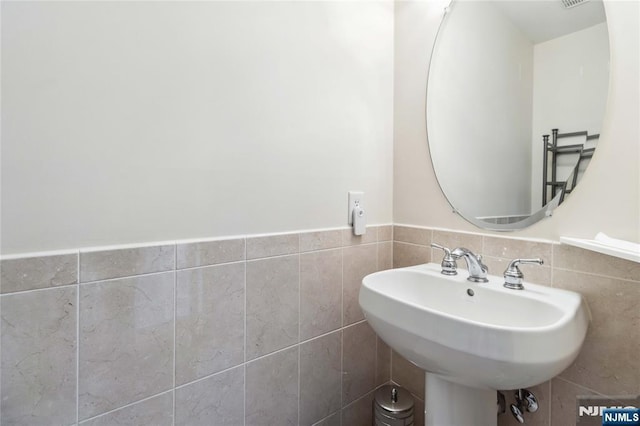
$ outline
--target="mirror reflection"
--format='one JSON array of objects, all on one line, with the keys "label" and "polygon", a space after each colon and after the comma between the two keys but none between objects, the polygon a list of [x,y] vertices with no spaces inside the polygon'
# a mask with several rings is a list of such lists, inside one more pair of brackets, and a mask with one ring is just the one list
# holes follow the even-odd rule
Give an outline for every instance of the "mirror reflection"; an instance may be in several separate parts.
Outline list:
[{"label": "mirror reflection", "polygon": [[429,71],[427,94],[427,125],[429,145],[434,169],[443,192],[455,210],[472,223],[487,229],[504,230],[523,228],[547,216],[559,204],[568,200],[597,149],[607,99],[609,78],[609,42],[604,8],[601,0],[512,1],[453,1],[448,8],[438,33]]}]

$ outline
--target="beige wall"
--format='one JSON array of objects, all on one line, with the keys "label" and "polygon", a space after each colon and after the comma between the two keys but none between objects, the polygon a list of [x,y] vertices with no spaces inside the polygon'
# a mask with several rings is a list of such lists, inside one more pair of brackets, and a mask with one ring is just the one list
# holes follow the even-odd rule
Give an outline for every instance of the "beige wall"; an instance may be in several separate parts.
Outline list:
[{"label": "beige wall", "polygon": [[364,190],[369,223],[391,223],[392,216],[393,5],[389,2],[2,2],[2,225],[1,252],[6,254],[77,247],[346,226],[347,191]]},{"label": "beige wall", "polygon": [[[578,188],[550,219],[546,219],[527,229],[510,235],[557,239],[561,236],[592,238],[601,231],[615,237],[638,242],[640,238],[640,139],[639,119],[640,113],[639,64],[640,42],[639,26],[640,18],[640,2],[605,1],[611,47],[611,81],[607,111],[598,150]],[[437,183],[430,160],[425,125],[425,97],[427,72],[431,51],[445,2],[438,1],[416,2],[401,1],[396,3],[394,43],[395,54],[394,91],[394,222],[459,230],[476,230],[473,226],[452,212]]]}]

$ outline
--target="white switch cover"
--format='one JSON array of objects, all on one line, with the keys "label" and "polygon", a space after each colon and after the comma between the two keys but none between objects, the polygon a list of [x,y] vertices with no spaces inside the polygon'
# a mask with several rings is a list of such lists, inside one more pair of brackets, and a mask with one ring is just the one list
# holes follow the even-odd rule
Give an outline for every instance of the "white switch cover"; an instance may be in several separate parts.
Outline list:
[{"label": "white switch cover", "polygon": [[353,211],[357,204],[362,208],[364,207],[363,202],[364,196],[364,192],[358,191],[349,191],[348,196],[348,224],[353,226]]}]

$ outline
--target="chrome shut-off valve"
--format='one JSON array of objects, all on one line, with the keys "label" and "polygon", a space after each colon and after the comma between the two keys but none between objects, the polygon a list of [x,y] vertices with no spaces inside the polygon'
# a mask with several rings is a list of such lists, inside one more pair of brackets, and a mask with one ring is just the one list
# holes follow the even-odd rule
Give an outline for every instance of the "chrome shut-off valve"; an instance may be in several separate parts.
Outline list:
[{"label": "chrome shut-off valve", "polygon": [[515,393],[515,404],[510,404],[510,410],[512,414],[519,423],[524,423],[524,411],[532,413],[537,411],[539,406],[536,398],[534,394],[530,391],[526,389],[518,389]]}]

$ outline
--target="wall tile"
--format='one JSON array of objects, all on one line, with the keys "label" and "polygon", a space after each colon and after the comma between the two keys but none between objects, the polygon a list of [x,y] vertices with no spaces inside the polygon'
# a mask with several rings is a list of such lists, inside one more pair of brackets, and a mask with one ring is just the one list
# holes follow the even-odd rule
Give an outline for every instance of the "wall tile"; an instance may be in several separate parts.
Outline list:
[{"label": "wall tile", "polygon": [[369,426],[373,424],[372,406],[375,392],[372,391],[342,409],[342,426]]},{"label": "wall tile", "polygon": [[300,234],[300,252],[304,252],[327,249],[338,248],[342,246],[342,238],[343,230],[327,230],[329,231],[306,232]]},{"label": "wall tile", "polygon": [[407,360],[395,351],[392,351],[392,365],[391,380],[407,389],[408,391],[424,400],[425,394],[425,372]]},{"label": "wall tile", "polygon": [[134,248],[80,252],[80,282],[87,282],[159,272],[168,271],[175,268],[175,245],[154,246]]},{"label": "wall tile", "polygon": [[377,271],[377,244],[348,247],[343,249],[343,313],[343,325],[347,325],[364,319],[364,315],[359,305],[358,300],[359,292],[362,280],[366,275]]},{"label": "wall tile", "polygon": [[341,407],[341,385],[342,375],[341,366],[342,332],[338,331],[307,342],[300,345],[300,425],[310,425],[324,418]]},{"label": "wall tile", "polygon": [[246,256],[248,260],[268,257],[294,254],[299,252],[299,234],[283,234],[281,235],[276,235],[257,237],[251,237],[246,239]]},{"label": "wall tile", "polygon": [[562,244],[553,244],[553,267],[563,269],[608,276],[615,278],[640,281],[640,263],[630,261]]},{"label": "wall tile", "polygon": [[555,377],[551,382],[551,425],[556,426],[575,425],[577,418],[577,396],[591,396],[598,395],[589,390]]},{"label": "wall tile", "polygon": [[[399,242],[393,242],[393,268],[400,268],[428,263],[431,261],[431,250],[429,247]],[[439,262],[442,258],[434,258]]]},{"label": "wall tile", "polygon": [[173,360],[174,272],[82,285],[80,289],[80,316],[79,405],[80,420],[85,419],[142,399],[171,388],[173,381]]},{"label": "wall tile", "polygon": [[169,426],[173,426],[173,392],[168,392],[109,413],[80,423],[81,426],[136,426],[140,425]]},{"label": "wall tile", "polygon": [[[552,267],[546,266],[523,264],[518,266],[524,275],[525,284],[527,282],[549,286],[551,285]],[[504,272],[508,267],[510,260],[485,256],[483,258],[483,262],[489,269],[489,274],[499,276],[503,276]],[[462,261],[458,264],[462,266],[466,262]]]},{"label": "wall tile", "polygon": [[343,378],[342,387],[343,399],[342,397],[343,406],[355,400],[375,388],[376,374],[376,334],[366,321],[343,329]]},{"label": "wall tile", "polygon": [[490,256],[510,260],[518,258],[542,258],[546,266],[552,266],[552,244],[548,242],[542,242],[527,240],[499,237],[495,237],[485,236],[483,254],[486,256]]},{"label": "wall tile", "polygon": [[[551,386],[550,382],[546,382],[539,385],[527,388],[536,396],[539,407],[535,413],[524,412],[525,424],[529,426],[550,426],[550,412],[551,406],[550,396]],[[498,426],[516,426],[520,424],[511,413],[509,407],[511,403],[515,404],[515,390],[506,390],[502,392],[504,393],[506,402],[506,412],[498,417]],[[570,422],[565,425],[573,424]]]},{"label": "wall tile", "polygon": [[0,423],[8,425],[31,425],[70,424],[76,422],[76,360],[77,288],[73,287],[42,290],[33,292],[2,296],[0,309],[2,314],[1,335],[1,377],[0,388],[2,392],[0,411]]},{"label": "wall tile", "polygon": [[393,243],[390,241],[378,243],[378,270],[385,270],[393,268]]},{"label": "wall tile", "polygon": [[4,259],[0,261],[0,293],[7,293],[73,284],[77,283],[77,273],[78,253],[68,254],[11,259]]},{"label": "wall tile", "polygon": [[314,424],[313,426],[342,426],[341,423],[341,411],[338,411],[320,421]]},{"label": "wall tile", "polygon": [[393,225],[393,235],[394,241],[416,244],[425,246],[429,246],[432,241],[432,231],[428,229],[401,226]]},{"label": "wall tile", "polygon": [[323,334],[341,327],[342,323],[342,249],[337,249],[301,254],[300,259],[300,339],[305,340]]},{"label": "wall tile", "polygon": [[345,229],[342,232],[343,237],[342,240],[344,246],[349,246],[374,243],[378,241],[378,231],[377,227],[371,227],[367,227],[364,235],[359,236],[353,235],[353,228]]},{"label": "wall tile", "polygon": [[207,241],[188,243],[180,243],[176,245],[177,261],[177,269],[203,266],[240,261],[245,259],[245,241],[243,237],[238,239],[234,239]]},{"label": "wall tile", "polygon": [[421,426],[425,424],[425,402],[414,395],[414,426]]},{"label": "wall tile", "polygon": [[[458,247],[464,247],[470,250],[476,254],[483,254],[483,238],[481,235],[440,230],[434,230],[432,242],[448,248],[452,250]],[[444,254],[441,249],[433,249],[432,256],[439,262]],[[464,259],[459,262],[459,267],[467,268]]]},{"label": "wall tile", "polygon": [[246,305],[247,359],[252,359],[283,348],[299,342],[299,255],[247,262],[246,282],[247,288]]},{"label": "wall tile", "polygon": [[640,285],[636,283],[569,271],[554,270],[554,286],[578,292],[585,297],[592,313],[592,319],[584,345],[575,362],[561,374],[561,377],[604,394],[612,395],[619,394],[640,394],[640,340],[638,331],[640,327]]},{"label": "wall tile", "polygon": [[266,356],[246,364],[246,411],[245,426],[251,426],[276,425],[281,426],[292,426],[298,424],[298,346]]},{"label": "wall tile", "polygon": [[235,263],[180,271],[177,275],[176,362],[176,384],[180,385],[206,376],[244,362],[245,263]]},{"label": "wall tile", "polygon": [[376,358],[376,375],[375,382],[376,386],[387,384],[391,379],[391,349],[383,340],[376,336],[377,341]]},{"label": "wall tile", "polygon": [[379,242],[388,241],[392,241],[393,239],[393,225],[381,225],[383,226],[378,226],[378,240]]},{"label": "wall tile", "polygon": [[214,375],[207,378],[176,389],[175,414],[176,419],[175,426],[207,426],[215,424],[217,426],[236,426],[244,424],[244,365]]}]

